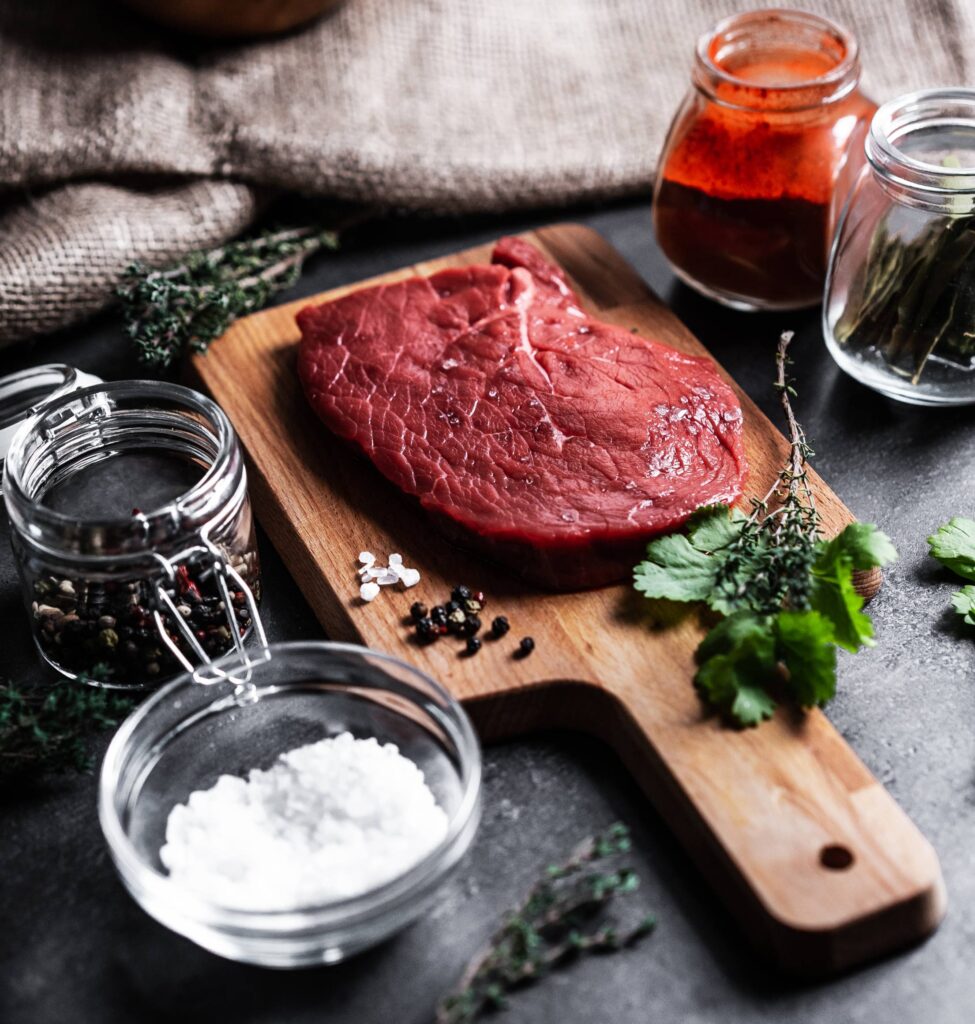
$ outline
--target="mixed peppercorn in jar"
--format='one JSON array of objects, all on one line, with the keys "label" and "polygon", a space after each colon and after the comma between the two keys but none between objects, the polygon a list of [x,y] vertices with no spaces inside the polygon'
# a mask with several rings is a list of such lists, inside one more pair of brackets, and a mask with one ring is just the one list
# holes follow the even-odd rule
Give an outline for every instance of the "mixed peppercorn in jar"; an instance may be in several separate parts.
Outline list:
[{"label": "mixed peppercorn in jar", "polygon": [[[90,387],[45,405],[16,437],[5,463],[4,497],[10,519],[12,540],[36,644],[45,659],[66,676],[109,686],[150,687],[202,660],[215,658],[231,650],[252,627],[251,595],[260,595],[260,570],[242,453],[229,422],[216,404],[187,388],[155,382],[124,382]],[[146,512],[132,503],[148,497]]]}]

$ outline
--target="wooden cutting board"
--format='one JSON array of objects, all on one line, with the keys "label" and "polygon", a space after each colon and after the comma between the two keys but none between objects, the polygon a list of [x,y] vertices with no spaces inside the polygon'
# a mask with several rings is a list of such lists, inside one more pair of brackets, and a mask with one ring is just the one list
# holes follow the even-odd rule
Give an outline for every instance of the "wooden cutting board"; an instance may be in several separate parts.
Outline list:
[{"label": "wooden cutting board", "polygon": [[[194,362],[195,373],[233,421],[250,457],[252,494],[258,517],[331,639],[362,643],[406,658],[440,681],[465,703],[485,740],[543,728],[574,728],[595,734],[615,749],[751,938],[782,968],[805,975],[835,972],[919,940],[935,929],[945,910],[945,891],[933,849],[822,714],[780,709],[773,720],[754,730],[734,731],[704,713],[691,683],[701,628],[695,612],[665,626],[652,620],[647,603],[626,584],[587,592],[553,595],[530,590],[491,565],[442,541],[418,507],[330,434],[307,407],[296,376],[296,312],[310,301],[323,301],[363,286],[490,259],[488,245],[246,317]],[[706,351],[605,240],[581,225],[555,225],[525,236],[565,269],[588,308],[603,319],[639,331],[696,356]],[[459,656],[460,642],[445,638],[429,648],[409,643],[404,617],[412,600],[440,604],[458,581],[483,590],[490,597],[484,618],[506,613],[513,630],[503,641],[488,642],[474,659]],[[764,494],[782,463],[788,444],[741,390],[751,493]],[[423,573],[422,583],[405,593],[388,588],[369,606],[358,601],[357,553],[364,548],[384,557],[395,550]],[[837,532],[853,517],[815,473],[813,482],[826,533]],[[511,654],[522,635],[533,635],[538,647],[531,657],[517,661]]]}]

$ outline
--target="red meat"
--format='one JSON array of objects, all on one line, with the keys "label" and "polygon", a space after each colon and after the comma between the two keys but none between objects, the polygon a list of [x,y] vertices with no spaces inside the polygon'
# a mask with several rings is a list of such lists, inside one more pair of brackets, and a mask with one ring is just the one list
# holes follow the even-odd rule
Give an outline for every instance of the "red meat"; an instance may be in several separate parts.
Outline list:
[{"label": "red meat", "polygon": [[601,585],[628,577],[648,538],[681,525],[698,506],[738,498],[746,468],[741,439],[742,411],[731,388],[723,382],[710,360],[690,356],[588,316],[560,270],[527,242],[507,237],[496,246],[491,265],[477,265],[364,289],[300,312],[299,374],[310,404],[333,433],[356,444],[386,477],[422,504],[453,536],[530,581],[559,590]]}]

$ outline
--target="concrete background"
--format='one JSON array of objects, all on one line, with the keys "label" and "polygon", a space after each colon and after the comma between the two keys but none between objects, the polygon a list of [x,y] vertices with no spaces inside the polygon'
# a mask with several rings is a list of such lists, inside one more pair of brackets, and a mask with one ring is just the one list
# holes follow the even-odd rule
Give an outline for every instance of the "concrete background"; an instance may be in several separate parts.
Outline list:
[{"label": "concrete background", "polygon": [[[631,824],[636,842],[632,860],[643,881],[637,902],[659,916],[658,932],[633,950],[580,963],[517,995],[504,1020],[559,1024],[648,1021],[711,1024],[769,1020],[781,1024],[854,1024],[858,1022],[969,1022],[975,1014],[975,873],[972,869],[975,840],[975,633],[959,630],[949,606],[953,579],[926,555],[925,536],[953,514],[975,514],[975,419],[971,411],[935,412],[896,406],[853,383],[835,368],[823,346],[818,311],[786,316],[736,314],[716,307],[675,283],[652,239],[647,204],[575,212],[615,244],[773,418],[772,353],[779,330],[793,326],[799,415],[817,452],[816,468],[858,516],[887,530],[901,554],[872,610],[878,637],[876,649],[841,660],[839,694],[828,710],[831,719],[934,844],[940,856],[949,894],[949,917],[925,945],[828,983],[800,986],[777,977],[745,947],[739,931],[607,748],[577,736],[544,735],[487,749],[483,823],[470,856],[427,918],[377,950],[337,967],[285,973],[237,965],[210,955],[153,922],[124,892],[107,857],[95,813],[95,778],[70,776],[0,794],[0,1021],[9,1024],[152,1022],[263,1024],[421,1024],[492,930],[501,911],[517,900],[545,863],[559,858],[583,836],[618,818]],[[514,219],[382,223],[363,231],[339,254],[320,259],[287,298],[302,296],[566,215]],[[47,361],[66,361],[108,378],[140,377],[111,314],[82,329],[0,353],[0,373]],[[0,539],[0,674],[20,680],[49,679],[33,652],[6,538]],[[323,634],[266,538],[262,536],[268,632],[273,640],[313,638]]]}]

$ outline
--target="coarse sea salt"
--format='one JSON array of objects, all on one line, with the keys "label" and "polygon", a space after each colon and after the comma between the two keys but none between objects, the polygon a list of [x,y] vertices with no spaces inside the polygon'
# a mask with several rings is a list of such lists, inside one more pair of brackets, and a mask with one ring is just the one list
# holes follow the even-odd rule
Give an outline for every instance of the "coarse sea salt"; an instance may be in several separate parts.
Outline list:
[{"label": "coarse sea salt", "polygon": [[394,745],[344,734],[285,752],[269,770],[252,770],[245,778],[223,774],[211,788],[191,793],[186,803],[175,805],[169,815],[160,859],[176,883],[223,906],[258,911],[288,910],[358,896],[403,874],[438,845],[446,834],[449,820],[426,783],[422,771]]},{"label": "coarse sea salt", "polygon": [[421,579],[420,572],[416,569],[405,566],[401,554],[393,552],[388,556],[388,566],[378,565],[376,556],[367,550],[359,553],[357,571],[360,581],[360,599],[365,602],[370,602],[377,597],[382,586],[389,586],[401,583],[405,589],[415,586]]}]

